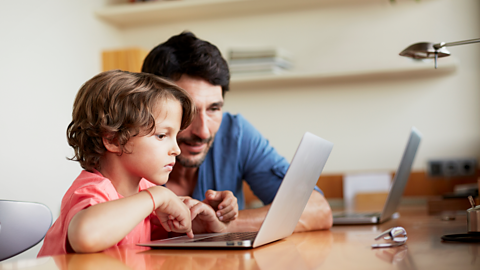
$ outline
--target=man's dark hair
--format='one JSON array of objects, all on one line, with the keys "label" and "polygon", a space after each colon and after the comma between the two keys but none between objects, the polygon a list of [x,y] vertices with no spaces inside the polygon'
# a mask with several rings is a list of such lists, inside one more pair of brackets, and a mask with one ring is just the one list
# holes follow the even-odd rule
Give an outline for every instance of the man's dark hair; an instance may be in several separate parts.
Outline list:
[{"label": "man's dark hair", "polygon": [[222,87],[222,95],[224,96],[225,92],[229,90],[229,85],[230,75],[227,63],[216,46],[206,41],[199,39],[191,32],[183,32],[180,34],[172,37],[165,42],[152,49],[145,59],[142,68],[142,72],[152,73],[158,76],[165,77],[175,81],[180,79],[183,74],[193,77],[198,77],[203,79],[214,85],[218,85]]}]

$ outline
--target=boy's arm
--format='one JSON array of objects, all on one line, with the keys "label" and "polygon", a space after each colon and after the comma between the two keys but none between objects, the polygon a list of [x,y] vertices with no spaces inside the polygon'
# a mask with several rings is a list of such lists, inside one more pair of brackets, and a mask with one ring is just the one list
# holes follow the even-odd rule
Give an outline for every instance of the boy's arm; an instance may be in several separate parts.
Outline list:
[{"label": "boy's arm", "polygon": [[[323,195],[317,191],[313,191],[297,225],[296,224],[295,232],[309,231],[327,229],[331,228],[332,224],[332,215],[330,206]],[[271,205],[267,205],[261,208],[241,210],[237,219],[229,223],[228,231],[235,232],[258,231],[260,228]]]},{"label": "boy's arm", "polygon": [[[104,250],[111,247],[120,241],[145,218],[152,213],[153,207],[152,197],[146,192],[139,192],[137,194],[121,199],[100,203],[80,211],[73,217],[68,226],[67,238],[72,249],[76,252],[96,252]],[[177,197],[172,191],[160,186],[148,188],[154,199],[156,208],[178,217],[181,219],[190,221],[190,211]],[[191,222],[187,222],[184,229],[182,227],[183,232],[191,232]]]}]

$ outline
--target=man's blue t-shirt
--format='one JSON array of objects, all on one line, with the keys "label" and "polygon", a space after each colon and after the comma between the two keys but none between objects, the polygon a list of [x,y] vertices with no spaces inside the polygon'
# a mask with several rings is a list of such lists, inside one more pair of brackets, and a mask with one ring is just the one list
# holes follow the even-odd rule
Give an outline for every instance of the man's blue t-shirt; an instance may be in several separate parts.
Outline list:
[{"label": "man's blue t-shirt", "polygon": [[221,191],[226,190],[232,191],[237,198],[239,209],[243,209],[245,205],[243,190],[243,179],[247,182],[255,195],[266,205],[272,202],[289,166],[289,164],[286,159],[278,154],[277,152],[261,134],[244,118],[240,115],[233,115],[226,112],[223,116],[222,122],[211,147],[204,161],[199,168],[197,184],[192,195],[193,198],[201,201],[205,199],[205,192],[209,189]]}]

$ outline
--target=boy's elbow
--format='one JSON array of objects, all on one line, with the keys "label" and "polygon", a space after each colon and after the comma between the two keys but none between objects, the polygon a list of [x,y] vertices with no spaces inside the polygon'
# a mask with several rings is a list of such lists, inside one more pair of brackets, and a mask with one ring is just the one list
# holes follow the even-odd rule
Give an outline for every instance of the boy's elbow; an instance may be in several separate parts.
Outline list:
[{"label": "boy's elbow", "polygon": [[76,253],[92,253],[100,251],[102,251],[97,248],[98,247],[94,242],[90,241],[85,241],[84,239],[77,241],[74,239],[70,239],[70,236],[68,240],[72,250]]},{"label": "boy's elbow", "polygon": [[75,216],[70,223],[68,228],[67,239],[71,247],[75,253],[89,253],[98,252],[107,249],[102,246],[101,237],[100,238],[96,236],[86,223],[75,219]]}]

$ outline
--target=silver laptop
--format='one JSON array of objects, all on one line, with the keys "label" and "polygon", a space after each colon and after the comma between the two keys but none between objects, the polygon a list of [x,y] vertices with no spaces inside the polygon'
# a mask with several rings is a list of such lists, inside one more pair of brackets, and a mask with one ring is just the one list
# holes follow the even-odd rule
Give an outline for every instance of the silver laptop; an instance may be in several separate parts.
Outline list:
[{"label": "silver laptop", "polygon": [[293,232],[297,224],[318,179],[325,165],[333,147],[332,143],[306,131],[298,147],[291,163],[266,216],[258,232],[232,233],[201,234],[195,235],[194,240],[184,236],[159,240],[137,244],[143,246],[162,248],[179,248],[183,247],[194,248],[199,248],[203,247],[212,248],[254,248],[290,236]]},{"label": "silver laptop", "polygon": [[410,175],[412,165],[421,140],[421,133],[414,127],[412,127],[406,148],[397,171],[396,173],[385,204],[381,213],[333,213],[333,224],[336,225],[365,224],[379,224],[397,215],[396,212],[400,203],[401,198]]}]

